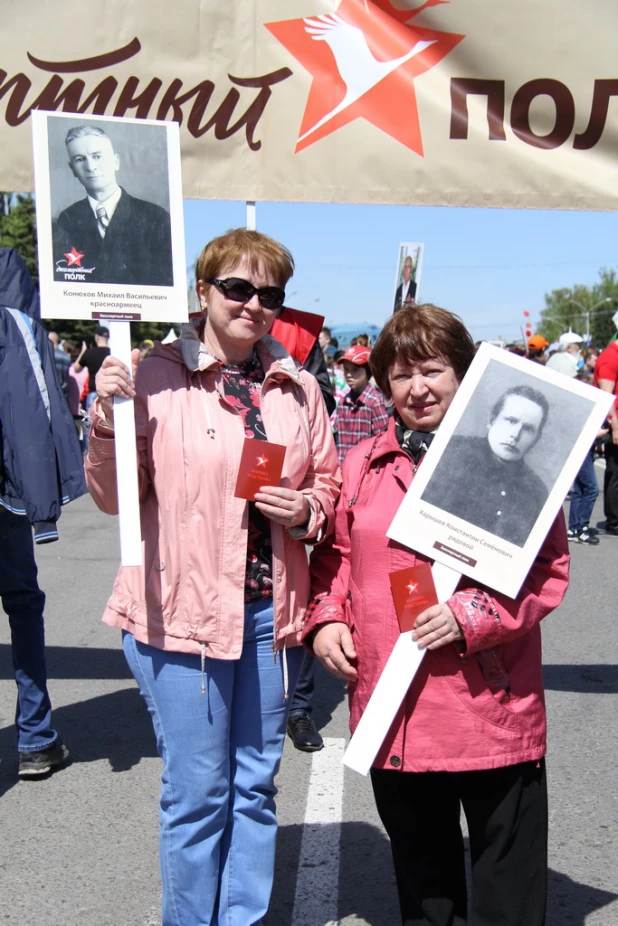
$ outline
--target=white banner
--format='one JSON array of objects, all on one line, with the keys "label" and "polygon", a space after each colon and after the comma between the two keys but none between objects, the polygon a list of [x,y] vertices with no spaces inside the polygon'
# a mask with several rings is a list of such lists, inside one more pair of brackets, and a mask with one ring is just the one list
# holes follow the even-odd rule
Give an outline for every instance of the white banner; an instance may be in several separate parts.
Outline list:
[{"label": "white banner", "polygon": [[32,0],[20,11],[11,0],[0,0],[0,185],[3,190],[26,191],[34,189],[28,120],[33,109],[178,122],[180,126],[185,197],[215,199],[384,203],[609,210],[618,208],[618,124],[613,116],[618,85],[615,44],[618,27],[618,5],[598,0],[585,4],[530,0],[502,4],[493,0],[399,0],[396,6],[388,0],[246,0],[222,4],[216,0],[179,0],[171,7],[139,1],[82,4],[78,16],[44,0]]}]

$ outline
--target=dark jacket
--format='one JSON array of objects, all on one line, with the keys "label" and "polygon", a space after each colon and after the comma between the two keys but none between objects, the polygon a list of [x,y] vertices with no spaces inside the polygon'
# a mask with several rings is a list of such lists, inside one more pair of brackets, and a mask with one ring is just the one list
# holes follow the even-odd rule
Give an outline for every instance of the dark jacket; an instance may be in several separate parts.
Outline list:
[{"label": "dark jacket", "polygon": [[329,416],[333,413],[336,407],[332,384],[327,370],[323,352],[317,341],[312,348],[310,353],[303,365],[304,369],[315,377],[318,382]]},{"label": "dark jacket", "polygon": [[33,320],[39,321],[41,317],[39,294],[25,263],[19,254],[13,249],[9,247],[0,247],[0,304],[16,308],[25,313]]},{"label": "dark jacket", "polygon": [[326,366],[324,356],[318,342],[318,336],[324,322],[324,317],[311,313],[286,307],[281,315],[275,321],[269,333],[283,344],[289,354],[317,379],[329,414],[332,414],[336,406],[333,390]]},{"label": "dark jacket", "polygon": [[33,526],[37,544],[58,539],[56,523],[61,513],[61,505],[86,493],[82,460],[73,420],[57,379],[52,345],[42,324],[27,313],[38,301],[33,298],[34,286],[23,261],[11,248],[0,248],[0,438],[2,457],[0,472],[0,503],[15,513],[25,515]]},{"label": "dark jacket", "polygon": [[96,219],[87,198],[74,203],[62,212],[54,226],[53,235],[54,261],[62,260],[66,252],[75,247],[82,255],[81,268],[94,268],[87,281],[116,284],[173,286],[172,250],[169,214],[162,208],[152,203],[133,197],[123,189],[103,240],[99,233]]},{"label": "dark jacket", "polygon": [[[393,311],[395,312],[403,305],[403,281],[397,288],[395,298]],[[417,285],[415,279],[410,279],[409,287],[407,295],[411,301],[414,301],[416,297]]]}]

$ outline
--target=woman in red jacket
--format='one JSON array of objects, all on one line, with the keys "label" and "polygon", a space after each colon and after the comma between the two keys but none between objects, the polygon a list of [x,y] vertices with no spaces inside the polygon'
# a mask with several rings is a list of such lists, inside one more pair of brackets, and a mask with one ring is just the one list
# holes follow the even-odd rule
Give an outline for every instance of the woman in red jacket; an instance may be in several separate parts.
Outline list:
[{"label": "woman in red jacket", "polygon": [[[540,926],[544,923],[547,873],[547,798],[544,760],[546,731],[539,622],[559,604],[567,588],[569,559],[564,519],[560,513],[515,601],[464,579],[448,602],[429,608],[417,618],[413,636],[428,651],[370,772],[378,810],[391,841],[403,924],[410,926],[463,926],[467,921],[467,898],[460,807],[467,817],[472,873],[471,923],[475,926]],[[474,354],[474,343],[461,322],[453,314],[433,306],[413,306],[391,317],[372,351],[372,366],[379,388],[393,400],[396,414],[383,434],[358,445],[346,456],[334,538],[312,554],[312,602],[303,637],[328,670],[349,682],[352,732],[365,708],[400,632],[387,574],[425,559],[385,535],[435,431],[444,417]]]}]

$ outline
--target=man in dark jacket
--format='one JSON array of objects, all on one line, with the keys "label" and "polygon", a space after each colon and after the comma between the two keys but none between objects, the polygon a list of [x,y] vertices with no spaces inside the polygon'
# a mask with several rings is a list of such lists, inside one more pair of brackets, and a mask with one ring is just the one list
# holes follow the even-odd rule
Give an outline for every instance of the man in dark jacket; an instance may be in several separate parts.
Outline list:
[{"label": "man in dark jacket", "polygon": [[[318,381],[329,416],[335,410],[335,401],[332,387],[318,338],[325,318],[316,314],[286,307],[271,328],[270,334],[282,343],[293,358],[303,365],[304,369],[311,373]],[[287,725],[287,732],[296,748],[306,752],[314,752],[323,748],[323,739],[312,718],[314,685],[314,657],[306,651],[289,709]]]},{"label": "man in dark jacket", "polygon": [[20,778],[41,776],[64,764],[69,753],[51,724],[51,704],[47,688],[43,611],[46,597],[38,585],[33,543],[32,525],[38,544],[58,539],[56,524],[63,503],[86,493],[75,428],[56,375],[51,341],[41,323],[38,295],[24,262],[12,248],[0,248],[0,431],[2,458],[0,473],[0,599],[9,619],[17,697],[16,723]]},{"label": "man in dark jacket", "polygon": [[417,284],[413,277],[413,265],[412,258],[409,254],[405,259],[402,274],[402,280],[397,288],[395,298],[393,312],[397,312],[406,305],[415,301],[416,297]]}]

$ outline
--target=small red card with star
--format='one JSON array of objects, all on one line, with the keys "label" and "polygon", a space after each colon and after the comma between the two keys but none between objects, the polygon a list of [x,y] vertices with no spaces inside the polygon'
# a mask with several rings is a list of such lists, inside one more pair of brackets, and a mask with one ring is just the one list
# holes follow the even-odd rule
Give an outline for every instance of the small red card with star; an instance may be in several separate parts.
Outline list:
[{"label": "small red card with star", "polygon": [[286,447],[275,443],[245,437],[234,496],[254,501],[256,493],[264,486],[279,486],[281,477]]},{"label": "small red card with star", "polygon": [[389,574],[392,592],[401,632],[411,631],[418,615],[427,608],[438,603],[438,600],[430,563],[421,563]]}]

